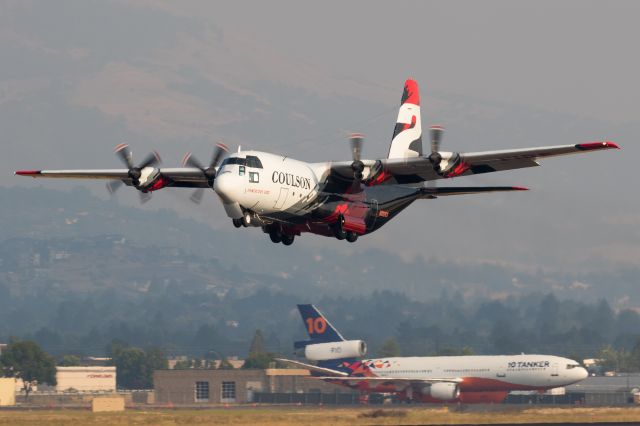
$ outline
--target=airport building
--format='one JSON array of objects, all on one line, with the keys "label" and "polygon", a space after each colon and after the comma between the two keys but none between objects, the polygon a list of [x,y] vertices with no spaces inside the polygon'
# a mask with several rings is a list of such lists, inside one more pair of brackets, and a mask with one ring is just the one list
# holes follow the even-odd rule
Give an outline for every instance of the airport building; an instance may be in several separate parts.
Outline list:
[{"label": "airport building", "polygon": [[55,388],[56,391],[98,392],[111,392],[116,390],[116,366],[73,366],[71,367],[56,367],[56,378],[57,384]]},{"label": "airport building", "polygon": [[325,393],[335,394],[340,393],[353,394],[346,388],[342,387],[311,378],[308,370],[300,369],[274,369],[220,370],[191,369],[187,370],[154,370],[154,380],[156,403],[186,404],[205,404],[244,403],[256,401],[255,395],[263,393],[312,393],[316,394]]}]

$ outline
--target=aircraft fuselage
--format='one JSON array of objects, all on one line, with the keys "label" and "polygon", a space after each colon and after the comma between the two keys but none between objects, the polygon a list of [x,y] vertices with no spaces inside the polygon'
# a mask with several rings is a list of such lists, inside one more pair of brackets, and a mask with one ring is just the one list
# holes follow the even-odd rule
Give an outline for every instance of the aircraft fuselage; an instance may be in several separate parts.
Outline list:
[{"label": "aircraft fuselage", "polygon": [[254,151],[247,151],[231,155],[222,163],[215,181],[215,191],[220,197],[228,215],[246,226],[261,226],[266,233],[278,232],[284,235],[299,235],[303,232],[342,238],[367,234],[378,229],[411,204],[420,195],[420,189],[402,185],[368,186],[357,180],[341,182],[335,179],[328,184],[327,174],[330,169],[330,163],[307,163],[284,156]]}]

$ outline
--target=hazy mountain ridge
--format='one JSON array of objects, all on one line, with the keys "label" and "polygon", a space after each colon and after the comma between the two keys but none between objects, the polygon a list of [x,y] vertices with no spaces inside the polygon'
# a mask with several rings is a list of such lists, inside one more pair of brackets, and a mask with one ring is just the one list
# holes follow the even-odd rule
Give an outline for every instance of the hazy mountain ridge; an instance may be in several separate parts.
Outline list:
[{"label": "hazy mountain ridge", "polygon": [[[617,307],[634,307],[640,303],[640,297],[635,286],[639,272],[637,268],[622,268],[599,273],[574,274],[538,268],[522,269],[505,264],[455,262],[419,257],[407,262],[385,250],[359,248],[358,244],[346,246],[326,238],[326,248],[301,246],[293,250],[272,243],[257,229],[218,231],[205,224],[182,218],[167,210],[151,211],[122,206],[112,200],[101,200],[80,187],[69,192],[37,188],[0,188],[0,196],[6,203],[0,214],[0,243],[6,256],[18,256],[26,272],[45,267],[67,276],[69,286],[86,290],[102,286],[86,280],[88,276],[113,277],[116,289],[128,273],[143,284],[161,273],[193,286],[201,286],[219,276],[228,277],[224,287],[247,295],[264,287],[300,295],[365,295],[374,291],[392,288],[417,300],[430,300],[446,291],[460,292],[468,301],[478,298],[503,298],[535,292],[553,291],[560,297],[569,297],[587,301],[605,297]],[[57,266],[55,252],[62,253],[58,263],[74,266],[69,271]],[[5,272],[15,261],[3,264]],[[56,276],[46,273],[46,280]],[[67,275],[77,274],[76,279]]]}]

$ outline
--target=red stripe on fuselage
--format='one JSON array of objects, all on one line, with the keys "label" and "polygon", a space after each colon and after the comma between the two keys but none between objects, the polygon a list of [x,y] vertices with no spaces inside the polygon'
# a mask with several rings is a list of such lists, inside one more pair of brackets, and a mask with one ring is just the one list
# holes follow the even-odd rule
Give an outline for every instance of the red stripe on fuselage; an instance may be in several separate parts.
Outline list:
[{"label": "red stripe on fuselage", "polygon": [[[511,383],[507,381],[486,378],[474,377],[465,377],[460,384],[460,390],[461,394],[458,400],[465,402],[473,403],[502,402],[509,391],[544,391],[558,386],[557,385],[545,386],[534,386]],[[333,381],[327,380],[332,383],[356,389],[365,392],[378,393],[396,393],[402,396],[404,392],[397,389],[395,385],[388,382],[394,382],[392,377],[385,383],[380,383],[364,380],[367,377],[362,377],[362,381],[357,376],[353,378],[353,384],[342,381]],[[420,395],[419,399],[424,402],[443,402],[440,400],[436,400],[428,396]],[[362,369],[358,369],[359,372],[366,373]]]}]

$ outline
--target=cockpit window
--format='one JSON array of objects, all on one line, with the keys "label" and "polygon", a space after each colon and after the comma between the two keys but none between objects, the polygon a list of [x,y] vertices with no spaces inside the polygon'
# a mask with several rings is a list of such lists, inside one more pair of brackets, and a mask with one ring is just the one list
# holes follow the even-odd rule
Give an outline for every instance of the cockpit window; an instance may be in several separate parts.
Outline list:
[{"label": "cockpit window", "polygon": [[227,157],[222,163],[220,167],[224,167],[226,165],[232,165],[236,164],[241,165],[246,165],[246,160],[245,158],[235,157]]},{"label": "cockpit window", "polygon": [[566,369],[571,369],[575,368],[580,367],[580,364],[567,364],[566,367]]},{"label": "cockpit window", "polygon": [[262,164],[259,158],[255,156],[247,156],[246,158],[234,157],[228,157],[222,162],[220,167],[224,167],[226,165],[233,165],[237,164],[237,165],[255,168],[263,168]]},{"label": "cockpit window", "polygon": [[262,164],[259,158],[255,156],[247,156],[246,159],[246,163],[247,167],[259,168],[263,168]]}]

